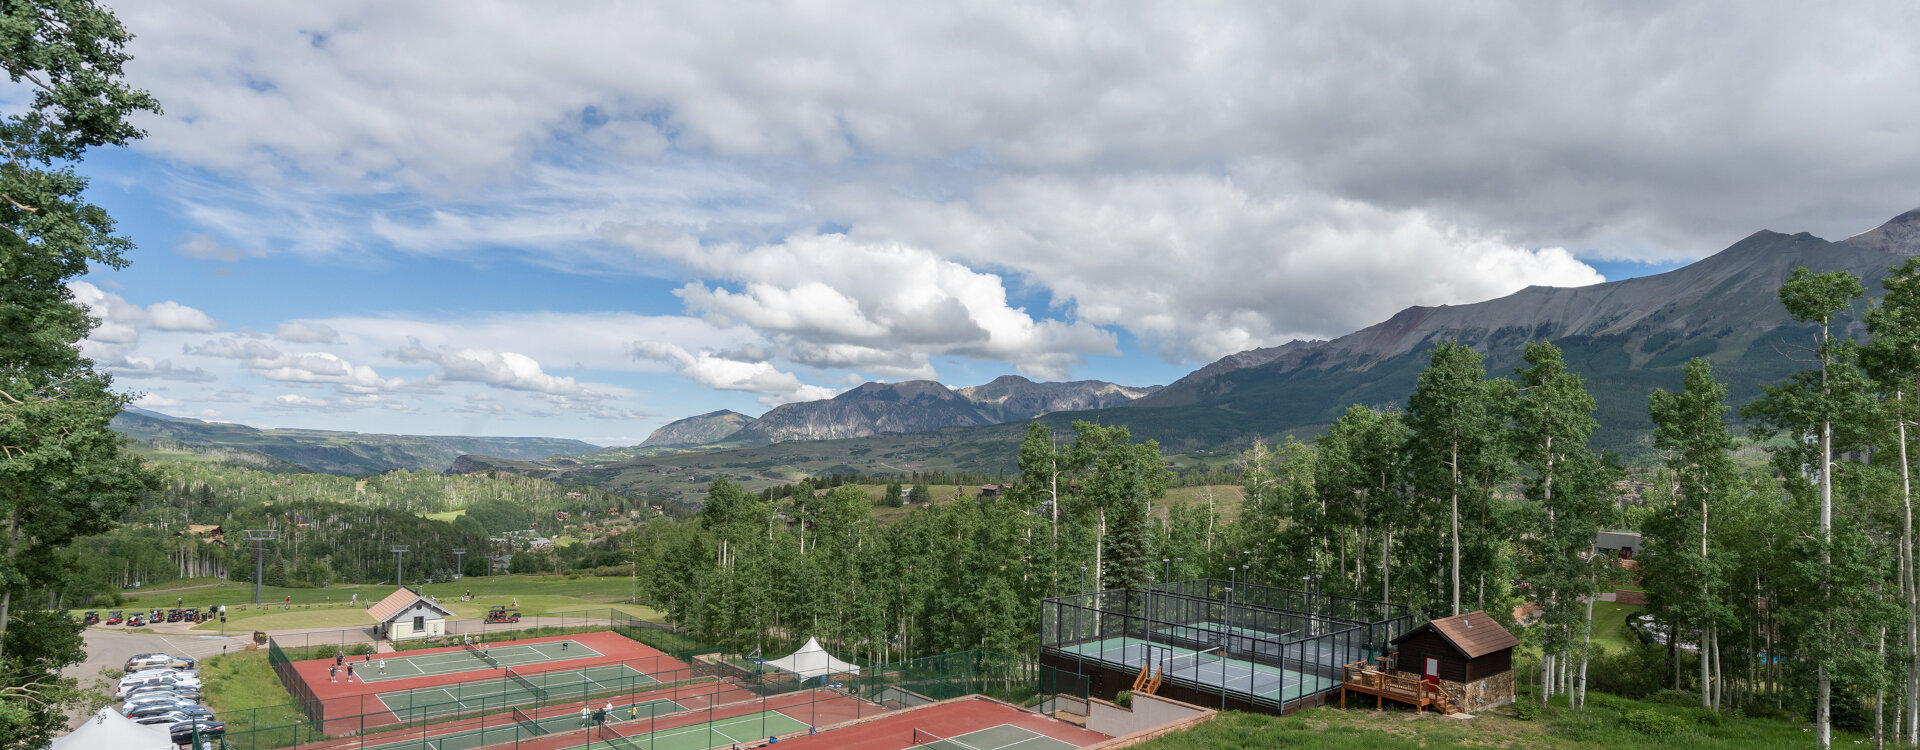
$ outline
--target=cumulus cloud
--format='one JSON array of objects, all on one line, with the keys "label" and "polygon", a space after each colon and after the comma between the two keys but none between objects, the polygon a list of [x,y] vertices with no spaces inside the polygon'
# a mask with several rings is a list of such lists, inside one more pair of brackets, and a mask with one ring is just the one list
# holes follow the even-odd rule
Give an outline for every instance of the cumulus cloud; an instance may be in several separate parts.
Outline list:
[{"label": "cumulus cloud", "polygon": [[1377,322],[1406,306],[1472,302],[1503,295],[1532,284],[1580,287],[1605,280],[1563,248],[1526,248],[1497,235],[1476,232],[1420,210],[1395,210],[1314,193],[1266,194],[1245,189],[1230,176],[1186,175],[1084,179],[1022,178],[985,185],[968,199],[936,202],[863,193],[836,195],[832,207],[853,219],[854,234],[897,238],[987,267],[1005,268],[1052,292],[1054,303],[1089,324],[1120,327],[1158,342],[1164,356],[1174,361],[1202,360],[1298,338],[1331,338]]},{"label": "cumulus cloud", "polygon": [[[796,361],[810,358],[849,368],[932,374],[923,358],[928,355],[948,355],[1009,362],[1025,374],[1051,379],[1065,378],[1085,354],[1118,354],[1115,336],[1085,322],[1040,319],[1011,304],[1000,276],[975,270],[920,247],[885,241],[859,242],[840,234],[800,234],[775,244],[748,247],[729,245],[700,247],[632,241],[637,252],[654,253],[709,277],[738,283],[738,289],[692,281],[675,292],[690,309],[718,325],[743,324],[768,336],[776,346],[791,342]],[[621,241],[633,240],[626,227],[609,228],[608,236]],[[893,350],[913,351],[918,361],[903,362]]]},{"label": "cumulus cloud", "polygon": [[284,341],[295,343],[338,343],[340,339],[339,332],[324,323],[310,323],[299,321],[288,321],[278,325],[275,330],[274,337]]},{"label": "cumulus cloud", "polygon": [[1842,237],[1912,205],[1910,175],[1920,168],[1920,103],[1906,93],[1920,68],[1902,24],[1875,21],[1904,11],[1886,3],[1756,4],[1732,15],[1716,4],[1600,5],[1409,6],[1385,2],[1031,6],[988,2],[930,12],[919,4],[770,6],[746,17],[722,3],[558,8],[501,1],[463,4],[463,13],[375,0],[288,5],[202,0],[195,5],[125,3],[134,81],[169,104],[140,146],[193,167],[294,184],[306,175],[342,190],[394,193],[396,185],[451,193],[511,182],[557,142],[636,165],[693,152],[721,159],[936,165],[952,157],[1011,171],[1184,170],[1255,157],[1302,186],[1392,209],[1426,209],[1539,246],[1598,239],[1634,251],[1623,234],[1678,243],[1637,251],[1673,255],[1709,251],[1686,240],[1734,238],[1776,220]]},{"label": "cumulus cloud", "polygon": [[746,362],[718,357],[705,352],[696,355],[678,346],[668,343],[643,341],[633,344],[634,357],[667,364],[689,379],[711,388],[762,394],[761,403],[770,406],[786,403],[831,398],[838,390],[803,383],[792,373],[780,371],[768,362]]},{"label": "cumulus cloud", "polygon": [[219,330],[220,325],[204,312],[169,300],[143,307],[128,301],[120,295],[104,291],[93,284],[83,281],[73,281],[66,285],[77,303],[85,305],[101,323],[88,338],[105,343],[134,343],[140,330],[210,332]]},{"label": "cumulus cloud", "polygon": [[134,405],[142,408],[155,410],[179,407],[182,403],[181,401],[154,393],[147,393],[133,401]]},{"label": "cumulus cloud", "polygon": [[319,408],[329,406],[324,399],[316,399],[296,394],[283,394],[274,398],[272,403],[277,406],[286,407]]},{"label": "cumulus cloud", "polygon": [[171,360],[163,359],[157,360],[139,356],[126,356],[113,359],[99,359],[95,363],[108,369],[118,378],[171,380],[187,382],[210,382],[216,380],[216,376],[200,368],[176,366]]},{"label": "cumulus cloud", "polygon": [[441,380],[483,383],[497,387],[559,396],[578,401],[595,400],[601,397],[569,377],[553,376],[544,372],[539,362],[530,357],[514,352],[502,352],[473,348],[450,351],[427,349],[416,340],[389,354],[402,362],[425,362],[439,365],[442,369],[438,376]]},{"label": "cumulus cloud", "polygon": [[365,394],[403,390],[419,387],[398,378],[383,378],[371,367],[352,363],[338,355],[328,352],[284,352],[262,341],[229,336],[185,348],[187,354],[239,360],[248,371],[257,376],[274,381],[296,383],[330,384],[346,393]]}]

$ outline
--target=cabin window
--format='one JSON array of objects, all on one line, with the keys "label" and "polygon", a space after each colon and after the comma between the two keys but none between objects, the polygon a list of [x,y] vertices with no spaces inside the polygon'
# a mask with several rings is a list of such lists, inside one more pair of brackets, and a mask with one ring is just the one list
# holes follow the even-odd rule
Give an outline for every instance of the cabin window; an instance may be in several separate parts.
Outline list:
[{"label": "cabin window", "polygon": [[413,628],[415,632],[420,632],[425,630],[425,623],[424,625],[425,617],[423,616],[415,616],[413,619]]}]

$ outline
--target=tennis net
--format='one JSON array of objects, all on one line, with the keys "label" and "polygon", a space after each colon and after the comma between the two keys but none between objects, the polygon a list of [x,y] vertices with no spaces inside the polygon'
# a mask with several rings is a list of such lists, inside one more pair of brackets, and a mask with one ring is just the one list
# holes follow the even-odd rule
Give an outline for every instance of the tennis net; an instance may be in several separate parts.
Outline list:
[{"label": "tennis net", "polygon": [[471,641],[464,641],[463,644],[466,650],[477,657],[483,657],[484,655],[478,644]]},{"label": "tennis net", "polygon": [[541,686],[536,684],[510,667],[507,667],[504,671],[506,676],[520,684],[532,693],[536,698],[541,699],[547,698],[547,691]]},{"label": "tennis net", "polygon": [[979,750],[971,745],[954,739],[940,737],[924,730],[916,728],[913,731],[913,745],[917,747],[924,746],[965,750]]},{"label": "tennis net", "polygon": [[511,707],[511,716],[528,736],[535,736],[548,733],[533,718],[517,707]]},{"label": "tennis net", "polygon": [[1165,672],[1169,674],[1177,674],[1182,671],[1191,670],[1197,670],[1201,665],[1219,663],[1221,658],[1218,647],[1199,652],[1171,657],[1165,663]]},{"label": "tennis net", "polygon": [[607,725],[603,724],[597,727],[596,736],[601,741],[607,743],[609,747],[618,750],[646,750],[637,741],[620,735]]}]

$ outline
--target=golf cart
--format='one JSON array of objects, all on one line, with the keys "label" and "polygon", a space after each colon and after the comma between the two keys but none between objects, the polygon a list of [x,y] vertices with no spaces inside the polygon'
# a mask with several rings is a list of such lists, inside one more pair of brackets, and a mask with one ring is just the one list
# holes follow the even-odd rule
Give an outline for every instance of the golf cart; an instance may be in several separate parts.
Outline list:
[{"label": "golf cart", "polygon": [[100,617],[98,611],[86,611],[83,616],[82,621],[82,625],[92,625],[100,622]]},{"label": "golf cart", "polygon": [[181,609],[176,608],[168,610],[166,617],[166,622],[172,623],[179,622],[183,619],[184,614]]},{"label": "golf cart", "polygon": [[125,624],[129,627],[138,627],[146,625],[143,614],[136,613],[128,617]]},{"label": "golf cart", "polygon": [[520,619],[520,613],[516,610],[510,610],[501,604],[491,607],[485,619],[485,623],[491,624],[496,623],[517,623]]},{"label": "golf cart", "polygon": [[105,624],[110,625],[118,625],[124,623],[123,610],[109,610]]}]

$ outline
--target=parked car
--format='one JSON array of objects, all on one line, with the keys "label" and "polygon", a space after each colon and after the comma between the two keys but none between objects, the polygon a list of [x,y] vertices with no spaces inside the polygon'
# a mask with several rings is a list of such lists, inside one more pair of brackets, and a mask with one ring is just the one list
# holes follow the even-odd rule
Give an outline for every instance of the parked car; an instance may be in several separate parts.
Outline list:
[{"label": "parked car", "polygon": [[123,703],[123,711],[128,707],[162,704],[193,705],[198,705],[198,695],[168,691],[147,691],[129,696]]},{"label": "parked car", "polygon": [[201,739],[218,738],[224,735],[225,727],[224,722],[203,720],[197,721],[190,720],[172,724],[169,728],[170,739],[176,747],[192,745],[196,729]]},{"label": "parked car", "polygon": [[143,679],[185,679],[200,679],[200,671],[195,669],[155,668],[153,669],[140,669],[140,671],[129,671],[126,677],[121,677],[121,683],[129,683]]},{"label": "parked car", "polygon": [[120,687],[116,693],[115,697],[122,700],[146,693],[163,692],[197,698],[200,691],[199,683],[179,683],[159,681],[135,683],[134,684]]},{"label": "parked car", "polygon": [[140,708],[156,706],[172,706],[182,708],[199,705],[190,698],[170,693],[149,693],[127,700],[122,706],[121,711],[123,715],[127,712]]},{"label": "parked car", "polygon": [[197,673],[193,673],[167,669],[151,669],[126,675],[120,679],[118,684],[122,687],[134,684],[153,682],[188,683],[198,686],[199,680]]},{"label": "parked car", "polygon": [[140,718],[132,719],[137,723],[145,725],[162,724],[175,724],[184,721],[189,721],[191,717],[179,712],[167,712],[161,714]]},{"label": "parked car", "polygon": [[124,711],[123,714],[128,718],[137,720],[165,714],[176,713],[182,716],[188,716],[188,707],[168,704],[138,706],[133,709]]}]

